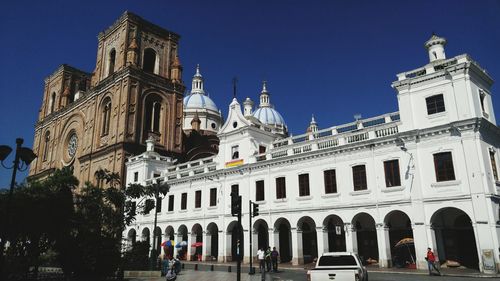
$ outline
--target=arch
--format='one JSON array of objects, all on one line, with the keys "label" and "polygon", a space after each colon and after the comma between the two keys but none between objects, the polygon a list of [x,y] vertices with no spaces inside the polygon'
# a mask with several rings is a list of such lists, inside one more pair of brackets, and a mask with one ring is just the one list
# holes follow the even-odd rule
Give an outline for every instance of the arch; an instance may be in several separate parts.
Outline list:
[{"label": "arch", "polygon": [[155,93],[151,93],[145,97],[144,102],[144,132],[143,136],[145,141],[149,137],[149,133],[161,134],[160,124],[162,123],[162,105],[163,101],[162,97]]},{"label": "arch", "polygon": [[269,240],[269,229],[268,225],[266,221],[262,219],[257,219],[259,220],[256,220],[253,226],[253,233],[255,238],[255,246],[258,248],[253,250],[261,249],[261,248],[265,250],[269,247],[270,247]]},{"label": "arch", "polygon": [[126,244],[126,248],[130,249],[136,242],[137,237],[136,230],[132,228],[128,231],[127,235]]},{"label": "arch", "polygon": [[413,243],[409,243],[401,246],[395,247],[397,243],[401,240],[405,238],[409,238],[413,239],[413,232],[410,219],[408,215],[402,211],[398,210],[393,210],[386,215],[384,219],[384,225],[388,228],[389,232],[390,254],[392,256],[388,257],[392,260],[392,265],[398,267],[402,267],[409,263],[414,264],[416,260],[415,248]]},{"label": "arch", "polygon": [[438,210],[432,215],[430,220],[436,243],[436,249],[440,261],[451,260],[457,261],[463,266],[470,268],[479,269],[479,264],[478,251],[474,232],[471,220],[469,215],[460,209],[452,207],[446,207]]},{"label": "arch", "polygon": [[[198,243],[203,243],[203,229],[200,224],[197,223],[193,225],[191,232],[191,244]],[[204,245],[195,248],[194,254],[191,258],[191,260],[196,260],[200,261],[202,260],[203,246]],[[192,245],[188,245],[189,248]]]},{"label": "arch", "polygon": [[156,52],[156,51],[151,48],[147,48],[144,50],[143,63],[143,69],[144,71],[149,73],[158,74],[159,62],[159,58]]},{"label": "arch", "polygon": [[101,132],[101,136],[104,136],[109,134],[110,123],[111,113],[111,108],[112,104],[111,102],[111,98],[107,97],[103,100],[101,107]]},{"label": "arch", "polygon": [[[185,241],[186,244],[188,241],[188,234],[187,227],[183,224],[179,226],[177,233],[177,240],[178,240],[177,244]],[[181,260],[186,260],[187,246],[187,245],[179,248],[177,252]]]},{"label": "arch", "polygon": [[143,241],[147,241],[149,245],[150,243],[150,232],[149,227],[148,229],[147,227],[142,230],[141,240]]},{"label": "arch", "polygon": [[160,227],[158,225],[155,229],[154,234],[153,248],[156,252],[155,254],[156,256],[160,253],[162,240],[162,232]]},{"label": "arch", "polygon": [[280,254],[280,258],[282,262],[290,262],[293,257],[292,247],[291,226],[290,222],[285,218],[280,218],[275,221],[274,225],[275,237],[275,244],[277,247]]},{"label": "arch", "polygon": [[335,252],[346,251],[346,244],[344,224],[343,220],[339,216],[331,214],[326,217],[323,222],[323,228],[326,230],[324,234],[326,236],[324,240],[328,242],[327,248],[326,249],[330,252]]},{"label": "arch", "polygon": [[107,75],[109,76],[113,74],[114,72],[115,66],[116,54],[116,50],[113,48],[112,48],[108,55],[108,71]]},{"label": "arch", "polygon": [[175,234],[174,228],[170,225],[165,228],[165,240],[175,240],[174,234]]},{"label": "arch", "polygon": [[[171,226],[167,226],[165,229],[164,233],[165,237],[164,241],[175,241],[175,239],[174,234],[175,236],[174,228]],[[175,245],[171,245],[173,246],[164,246],[163,248],[164,252],[167,257],[171,257],[174,256],[174,249]],[[171,242],[174,243],[176,242]]]},{"label": "arch", "polygon": [[50,141],[50,131],[46,131],[45,135],[44,136],[43,156],[43,161],[47,161],[49,151]]},{"label": "arch", "polygon": [[[308,216],[304,216],[299,219],[297,223],[297,227],[298,231],[301,235],[297,235],[298,241],[297,245],[303,244],[302,245],[303,259],[304,263],[311,263],[314,259],[318,257],[317,238],[316,226],[315,222],[312,218]],[[298,257],[299,259],[302,257]]]},{"label": "arch", "polygon": [[365,263],[367,259],[371,258],[372,259],[379,260],[379,255],[377,238],[375,221],[372,216],[366,213],[362,212],[355,215],[352,220],[352,224],[354,229],[356,233],[357,247],[361,260]]},{"label": "arch", "polygon": [[212,222],[208,224],[207,229],[206,247],[206,251],[209,256],[211,257],[210,260],[215,261],[219,260],[218,259],[219,253],[218,251],[219,247],[219,229],[216,223]]},{"label": "arch", "polygon": [[[238,229],[236,220],[228,224],[226,235],[229,236],[226,240],[227,242],[227,247],[228,251],[226,254],[228,261],[235,261],[239,258],[242,258],[244,255],[244,249],[243,244],[244,246],[243,228],[240,226]],[[238,239],[240,246],[238,250]]]}]

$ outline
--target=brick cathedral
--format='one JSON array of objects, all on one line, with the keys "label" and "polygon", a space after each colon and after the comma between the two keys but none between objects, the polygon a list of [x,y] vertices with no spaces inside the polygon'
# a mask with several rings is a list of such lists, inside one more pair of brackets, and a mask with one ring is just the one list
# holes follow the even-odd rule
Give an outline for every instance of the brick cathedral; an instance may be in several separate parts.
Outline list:
[{"label": "brick cathedral", "polygon": [[74,174],[82,184],[87,181],[96,183],[95,172],[101,169],[119,173],[123,181],[126,160],[128,156],[139,154],[145,151],[145,140],[154,137],[156,149],[160,154],[182,160],[190,160],[184,151],[195,143],[207,144],[198,157],[215,154],[218,148],[218,140],[213,132],[201,130],[199,126],[195,126],[195,130],[183,131],[183,99],[186,88],[182,80],[182,67],[178,58],[179,35],[148,22],[136,15],[126,11],[114,24],[98,35],[97,57],[95,71],[89,73],[64,64],[45,79],[43,99],[35,129],[33,150],[39,157],[31,164],[30,178],[42,178],[59,168],[71,166]]}]

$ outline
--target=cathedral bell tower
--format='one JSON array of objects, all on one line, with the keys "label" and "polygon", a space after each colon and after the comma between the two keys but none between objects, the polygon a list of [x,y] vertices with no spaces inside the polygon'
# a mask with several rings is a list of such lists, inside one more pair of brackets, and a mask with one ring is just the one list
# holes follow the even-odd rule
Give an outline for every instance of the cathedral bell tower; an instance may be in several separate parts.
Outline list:
[{"label": "cathedral bell tower", "polygon": [[178,52],[180,36],[157,25],[153,24],[130,12],[124,12],[110,27],[99,33],[95,70],[89,73],[64,65],[46,79],[44,99],[40,112],[40,117],[35,129],[34,152],[41,156],[31,166],[30,177],[44,177],[55,169],[72,165],[75,175],[83,186],[86,181],[95,182],[95,172],[103,169],[120,174],[124,180],[125,161],[128,156],[141,154],[146,149],[146,140],[153,139],[157,153],[166,156],[177,157],[182,154],[183,135],[182,130],[183,95],[185,88],[182,82],[182,69]]}]

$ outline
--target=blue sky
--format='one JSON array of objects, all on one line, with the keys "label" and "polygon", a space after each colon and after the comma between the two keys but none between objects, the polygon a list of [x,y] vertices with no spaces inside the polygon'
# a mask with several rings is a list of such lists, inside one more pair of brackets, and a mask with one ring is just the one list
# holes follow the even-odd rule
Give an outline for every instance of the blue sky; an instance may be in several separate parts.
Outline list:
[{"label": "blue sky", "polygon": [[[196,64],[200,63],[205,82],[205,88],[225,115],[232,96],[231,79],[238,76],[238,97],[240,101],[248,96],[257,102],[262,80],[267,80],[272,102],[285,119],[292,134],[297,135],[304,132],[313,113],[321,128],[353,121],[353,114],[360,113],[364,118],[398,110],[396,94],[390,85],[398,73],[425,65],[429,58],[423,45],[433,32],[448,39],[446,53],[448,57],[468,53],[485,68],[495,81],[500,82],[500,0],[468,1],[297,1],[293,0],[215,1],[129,1],[28,1],[2,1],[0,23],[1,44],[0,53],[0,143],[15,146],[15,137],[23,137],[27,146],[32,146],[34,127],[42,99],[44,79],[61,64],[65,63],[89,72],[94,70],[97,48],[97,34],[113,23],[126,9],[152,22],[181,35],[180,56],[184,69],[184,82],[189,86]],[[0,167],[0,187],[9,186],[11,171]],[[492,90],[494,106],[499,112],[498,84]],[[18,175],[18,182],[25,178],[26,172]]]}]

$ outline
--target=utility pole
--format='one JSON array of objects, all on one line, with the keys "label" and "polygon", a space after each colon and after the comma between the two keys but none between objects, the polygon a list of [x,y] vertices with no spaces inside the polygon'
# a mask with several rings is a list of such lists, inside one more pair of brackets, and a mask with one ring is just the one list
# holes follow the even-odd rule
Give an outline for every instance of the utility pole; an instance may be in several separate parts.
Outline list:
[{"label": "utility pole", "polygon": [[233,191],[231,194],[231,215],[237,217],[237,227],[236,225],[237,233],[237,246],[236,244],[237,250],[237,281],[241,281],[241,269],[242,251],[241,247],[242,247],[241,239],[243,234],[243,230],[241,222],[241,209],[242,197]]},{"label": "utility pole", "polygon": [[250,251],[249,249],[250,264],[249,275],[251,275],[255,274],[253,267],[253,259],[252,248],[253,250],[252,243],[252,235],[253,237],[252,228],[252,202],[253,201],[249,200],[249,239]]}]

